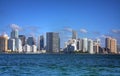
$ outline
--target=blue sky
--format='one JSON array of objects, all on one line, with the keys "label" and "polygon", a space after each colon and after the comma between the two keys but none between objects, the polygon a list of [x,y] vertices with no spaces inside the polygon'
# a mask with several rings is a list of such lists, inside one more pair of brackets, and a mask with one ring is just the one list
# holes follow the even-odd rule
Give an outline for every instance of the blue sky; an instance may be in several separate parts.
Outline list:
[{"label": "blue sky", "polygon": [[23,30],[20,30],[20,34],[23,34],[30,35],[31,33],[36,35],[37,36],[46,32],[51,31],[59,32],[64,31],[66,32],[67,30],[67,34],[66,34],[64,34],[70,36],[68,34],[70,31],[69,29],[77,30],[79,37],[98,38],[102,37],[103,36],[109,35],[118,39],[120,38],[120,0],[0,0],[0,34],[4,33],[2,32],[7,32],[7,34],[10,34],[11,28],[10,30],[10,25],[13,24],[15,24],[19,26]]}]

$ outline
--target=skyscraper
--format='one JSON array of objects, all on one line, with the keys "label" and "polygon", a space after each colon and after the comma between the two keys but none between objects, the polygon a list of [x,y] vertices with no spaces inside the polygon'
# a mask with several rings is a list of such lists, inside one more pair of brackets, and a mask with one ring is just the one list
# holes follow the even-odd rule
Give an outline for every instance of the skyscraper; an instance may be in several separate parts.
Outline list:
[{"label": "skyscraper", "polygon": [[100,39],[97,39],[96,42],[100,47],[101,42],[100,44]]},{"label": "skyscraper", "polygon": [[0,52],[7,52],[8,50],[8,36],[7,35],[3,35],[1,36],[0,37]]},{"label": "skyscraper", "polygon": [[30,45],[26,44],[23,46],[23,51],[27,53],[33,52],[32,51],[32,47]]},{"label": "skyscraper", "polygon": [[79,49],[79,45],[78,40],[74,39],[69,39],[71,40],[67,40],[69,41],[65,43],[65,47],[64,51],[66,52],[70,52],[79,51],[78,47]]},{"label": "skyscraper", "polygon": [[36,45],[32,45],[32,51],[33,53],[37,53],[37,46]]},{"label": "skyscraper", "polygon": [[112,38],[110,42],[110,47],[111,53],[117,53],[117,40]]},{"label": "skyscraper", "polygon": [[93,47],[93,52],[97,54],[99,53],[99,48],[101,47],[97,44],[94,44]]},{"label": "skyscraper", "polygon": [[109,50],[110,52],[110,42],[111,38],[109,37],[105,39],[105,46],[108,52]]},{"label": "skyscraper", "polygon": [[42,50],[44,49],[44,37],[45,36],[41,35],[39,41],[39,49]]},{"label": "skyscraper", "polygon": [[15,51],[18,52],[22,52],[22,43],[18,36],[19,35],[18,30],[19,29],[12,29],[11,35],[11,39],[15,39]]},{"label": "skyscraper", "polygon": [[15,48],[17,52],[22,52],[23,51],[22,48],[22,43],[20,39],[18,38],[16,38],[15,41],[15,47],[17,48]]},{"label": "skyscraper", "polygon": [[26,40],[25,42],[26,38],[25,35],[19,35],[19,38],[22,42],[22,46],[24,46],[26,42]]},{"label": "skyscraper", "polygon": [[82,50],[83,52],[87,52],[88,50],[88,42],[87,38],[83,38],[82,43],[83,47],[82,45]]},{"label": "skyscraper", "polygon": [[83,40],[79,39],[77,41],[77,50],[81,51],[82,49],[82,41]]},{"label": "skyscraper", "polygon": [[104,39],[107,40],[105,42],[107,51],[109,51],[111,53],[117,53],[117,40],[113,38],[107,37],[109,38]]},{"label": "skyscraper", "polygon": [[100,47],[101,49],[100,44],[100,39],[96,39],[98,40],[93,41],[93,49],[94,53],[98,53],[96,54],[100,53]]},{"label": "skyscraper", "polygon": [[59,52],[60,48],[60,40],[59,33],[52,32],[48,32],[46,35],[46,51],[50,53],[55,53]]},{"label": "skyscraper", "polygon": [[68,52],[74,52],[75,50],[75,46],[72,44],[68,44],[67,46],[67,50],[64,51]]},{"label": "skyscraper", "polygon": [[71,43],[70,42],[71,46],[75,47],[74,48],[73,52],[74,51],[80,51],[78,50],[77,49],[77,40],[76,39],[72,39],[71,41],[70,39]]},{"label": "skyscraper", "polygon": [[28,45],[33,46],[31,45],[36,45],[35,39],[32,37],[28,37],[27,42]]},{"label": "skyscraper", "polygon": [[8,49],[12,51],[15,51],[15,39],[9,39],[8,42]]},{"label": "skyscraper", "polygon": [[12,29],[11,36],[11,38],[18,38],[18,30],[16,29]]},{"label": "skyscraper", "polygon": [[88,42],[88,50],[90,54],[94,54],[93,47],[93,40],[89,39]]},{"label": "skyscraper", "polygon": [[77,32],[74,30],[72,30],[72,39],[77,39]]},{"label": "skyscraper", "polygon": [[117,51],[120,55],[120,45],[118,43],[117,46]]}]

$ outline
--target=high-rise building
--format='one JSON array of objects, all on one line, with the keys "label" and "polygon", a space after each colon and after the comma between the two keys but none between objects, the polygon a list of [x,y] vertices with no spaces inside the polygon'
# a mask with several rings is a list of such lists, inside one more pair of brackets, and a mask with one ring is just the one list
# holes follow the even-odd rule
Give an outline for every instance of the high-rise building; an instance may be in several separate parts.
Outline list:
[{"label": "high-rise building", "polygon": [[88,42],[88,50],[90,54],[94,54],[93,47],[93,40],[89,39]]},{"label": "high-rise building", "polygon": [[11,35],[11,39],[15,39],[15,51],[18,52],[22,52],[22,43],[18,36],[19,34],[18,30],[16,29],[12,29]]},{"label": "high-rise building", "polygon": [[80,51],[78,50],[77,49],[77,40],[76,39],[72,39],[71,41],[71,45],[74,47],[74,51]]},{"label": "high-rise building", "polygon": [[32,51],[33,53],[37,53],[37,46],[36,45],[32,45]]},{"label": "high-rise building", "polygon": [[96,42],[100,47],[101,42],[100,44],[100,39],[97,39]]},{"label": "high-rise building", "polygon": [[8,49],[12,51],[15,51],[15,39],[9,39],[8,42]]},{"label": "high-rise building", "polygon": [[98,44],[94,44],[96,45],[93,45],[93,49],[94,53],[98,54],[99,52],[99,48],[100,48]]},{"label": "high-rise building", "polygon": [[44,37],[45,36],[41,35],[39,41],[39,49],[42,50],[44,49]]},{"label": "high-rise building", "polygon": [[82,49],[82,41],[83,40],[79,39],[77,41],[77,50],[81,51]]},{"label": "high-rise building", "polygon": [[46,52],[52,53],[56,53],[59,52],[60,48],[60,40],[59,33],[52,32],[48,32],[46,35]]},{"label": "high-rise building", "polygon": [[110,42],[110,47],[111,53],[117,53],[117,40],[112,38]]},{"label": "high-rise building", "polygon": [[74,30],[72,30],[72,39],[77,39],[77,32]]},{"label": "high-rise building", "polygon": [[32,51],[32,49],[30,45],[26,44],[23,46],[23,51],[27,53],[33,52]]},{"label": "high-rise building", "polygon": [[87,38],[83,38],[82,43],[83,47],[82,45],[82,50],[83,52],[87,52],[88,50],[88,42]]},{"label": "high-rise building", "polygon": [[18,30],[17,29],[13,29],[11,33],[11,38],[18,38]]},{"label": "high-rise building", "polygon": [[25,42],[26,38],[25,35],[19,35],[19,38],[22,42],[22,46],[24,46],[26,42],[26,40]]},{"label": "high-rise building", "polygon": [[109,37],[105,39],[105,46],[108,52],[109,51],[110,53],[110,42],[111,38]]},{"label": "high-rise building", "polygon": [[15,41],[15,48],[17,52],[22,52],[22,43],[20,39],[18,38],[16,38]]},{"label": "high-rise building", "polygon": [[106,41],[105,42],[107,51],[109,51],[111,53],[117,53],[117,40],[109,37],[105,39]]},{"label": "high-rise building", "polygon": [[69,52],[74,52],[75,50],[75,46],[72,44],[68,44],[67,47],[68,48],[64,51]]},{"label": "high-rise building", "polygon": [[93,41],[93,49],[94,53],[95,53],[99,54],[100,52],[100,47],[101,49],[100,44],[100,39],[96,39],[98,40]]},{"label": "high-rise building", "polygon": [[35,39],[32,37],[28,37],[27,42],[28,45],[33,46],[31,45],[36,45]]},{"label": "high-rise building", "polygon": [[0,37],[0,52],[7,52],[8,50],[8,36],[7,35],[3,35],[1,36]]},{"label": "high-rise building", "polygon": [[64,42],[64,48],[67,48],[68,42]]},{"label": "high-rise building", "polygon": [[77,48],[80,46],[76,46],[80,44],[77,44],[77,40],[75,39],[69,39],[71,40],[67,40],[69,41],[65,43],[65,47],[64,51],[66,52],[70,52],[79,51]]},{"label": "high-rise building", "polygon": [[117,45],[117,51],[119,55],[120,53],[120,45],[118,43]]}]

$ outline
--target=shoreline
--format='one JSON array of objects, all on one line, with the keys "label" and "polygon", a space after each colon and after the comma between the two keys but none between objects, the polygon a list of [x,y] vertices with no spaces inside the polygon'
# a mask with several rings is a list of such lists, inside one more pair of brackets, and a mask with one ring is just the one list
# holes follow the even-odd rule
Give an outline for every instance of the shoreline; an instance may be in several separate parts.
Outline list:
[{"label": "shoreline", "polygon": [[13,55],[14,54],[18,55],[16,54],[20,55],[24,54],[25,55],[44,55],[47,54],[45,55],[49,54],[47,55],[51,54],[55,55],[56,54],[56,55],[67,54],[71,55],[72,54],[76,54],[80,55],[78,54],[83,55],[120,55],[120,54],[95,54],[85,53],[0,53],[0,55],[5,54],[11,55],[9,54]]}]

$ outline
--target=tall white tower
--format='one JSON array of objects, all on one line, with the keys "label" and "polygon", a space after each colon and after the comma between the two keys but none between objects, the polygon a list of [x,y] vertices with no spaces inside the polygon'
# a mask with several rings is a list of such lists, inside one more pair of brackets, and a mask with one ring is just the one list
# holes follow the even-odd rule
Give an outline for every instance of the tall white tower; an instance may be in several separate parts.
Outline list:
[{"label": "tall white tower", "polygon": [[83,52],[87,52],[88,50],[88,42],[87,38],[83,38],[82,42],[83,46],[82,48]]},{"label": "tall white tower", "polygon": [[88,50],[90,54],[94,54],[93,47],[93,40],[89,39],[88,42]]}]

